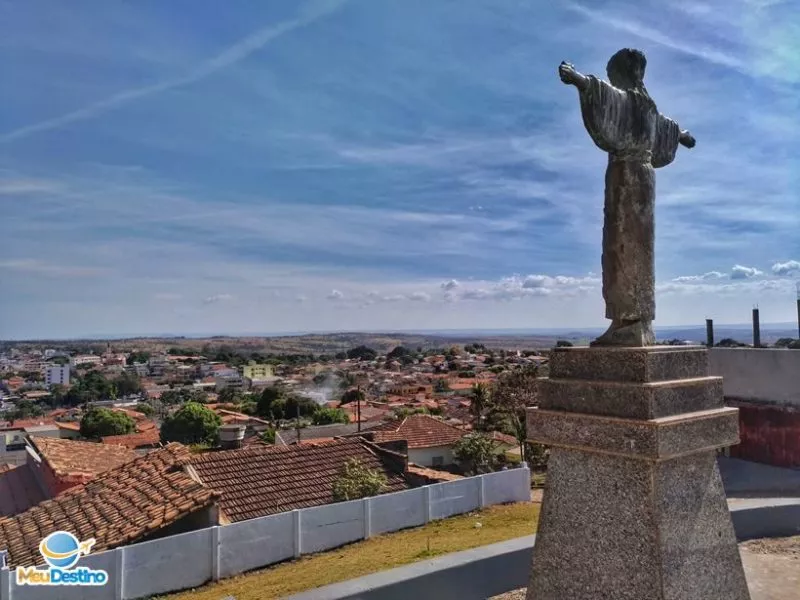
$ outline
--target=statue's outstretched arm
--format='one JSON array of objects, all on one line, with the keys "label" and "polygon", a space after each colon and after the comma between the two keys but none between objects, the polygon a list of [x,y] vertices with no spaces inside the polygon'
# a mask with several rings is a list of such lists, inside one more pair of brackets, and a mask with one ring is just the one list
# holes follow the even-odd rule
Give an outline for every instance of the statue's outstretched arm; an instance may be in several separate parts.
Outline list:
[{"label": "statue's outstretched arm", "polygon": [[583,91],[589,84],[589,78],[575,70],[573,65],[564,61],[563,60],[559,67],[559,75],[563,83],[570,85],[575,85],[579,90]]},{"label": "statue's outstretched arm", "polygon": [[696,142],[695,138],[692,136],[688,130],[681,130],[680,134],[679,143],[684,146],[688,148],[692,148],[695,146]]}]

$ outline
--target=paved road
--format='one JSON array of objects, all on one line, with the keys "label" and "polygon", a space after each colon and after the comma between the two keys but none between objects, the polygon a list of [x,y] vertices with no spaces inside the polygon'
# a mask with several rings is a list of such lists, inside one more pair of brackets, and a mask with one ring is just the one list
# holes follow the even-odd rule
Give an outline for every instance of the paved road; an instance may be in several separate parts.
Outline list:
[{"label": "paved road", "polygon": [[[797,600],[800,596],[800,535],[792,538],[783,538],[771,540],[754,540],[740,545],[740,551],[751,594],[751,600]],[[490,599],[493,600],[525,600],[525,590],[521,589]]]}]

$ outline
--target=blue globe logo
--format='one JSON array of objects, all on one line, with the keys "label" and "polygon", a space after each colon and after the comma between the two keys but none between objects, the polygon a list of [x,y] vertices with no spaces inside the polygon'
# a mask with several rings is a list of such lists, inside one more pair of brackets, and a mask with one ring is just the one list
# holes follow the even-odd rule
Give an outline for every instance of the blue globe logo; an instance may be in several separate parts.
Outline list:
[{"label": "blue globe logo", "polygon": [[57,531],[52,533],[42,540],[39,547],[41,553],[48,565],[62,569],[71,569],[78,561],[81,554],[81,545],[76,537],[71,533],[64,531]]}]

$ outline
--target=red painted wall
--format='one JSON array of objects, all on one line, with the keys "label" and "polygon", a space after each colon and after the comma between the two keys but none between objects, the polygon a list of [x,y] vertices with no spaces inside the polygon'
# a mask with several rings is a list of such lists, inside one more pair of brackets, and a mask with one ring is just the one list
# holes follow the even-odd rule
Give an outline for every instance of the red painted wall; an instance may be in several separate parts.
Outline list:
[{"label": "red painted wall", "polygon": [[775,407],[736,402],[728,403],[739,408],[740,435],[741,443],[730,448],[730,456],[780,467],[800,467],[800,411],[790,408]]}]

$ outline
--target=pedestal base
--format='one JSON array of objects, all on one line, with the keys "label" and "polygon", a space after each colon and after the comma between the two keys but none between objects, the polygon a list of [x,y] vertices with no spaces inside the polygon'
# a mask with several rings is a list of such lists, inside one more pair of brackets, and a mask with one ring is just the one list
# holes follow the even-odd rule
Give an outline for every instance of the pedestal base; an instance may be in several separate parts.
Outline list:
[{"label": "pedestal base", "polygon": [[569,449],[553,448],[549,459],[547,485],[533,553],[532,573],[527,600],[750,600],[714,451],[708,451],[659,462],[647,461]]},{"label": "pedestal base", "polygon": [[540,408],[527,410],[528,439],[551,446],[547,480],[534,551],[528,600],[750,600],[716,458],[716,449],[738,443],[738,409],[724,407],[721,379],[707,376],[707,350],[698,347],[682,348],[660,346],[640,348],[558,348],[551,353],[550,378],[540,385]]}]

